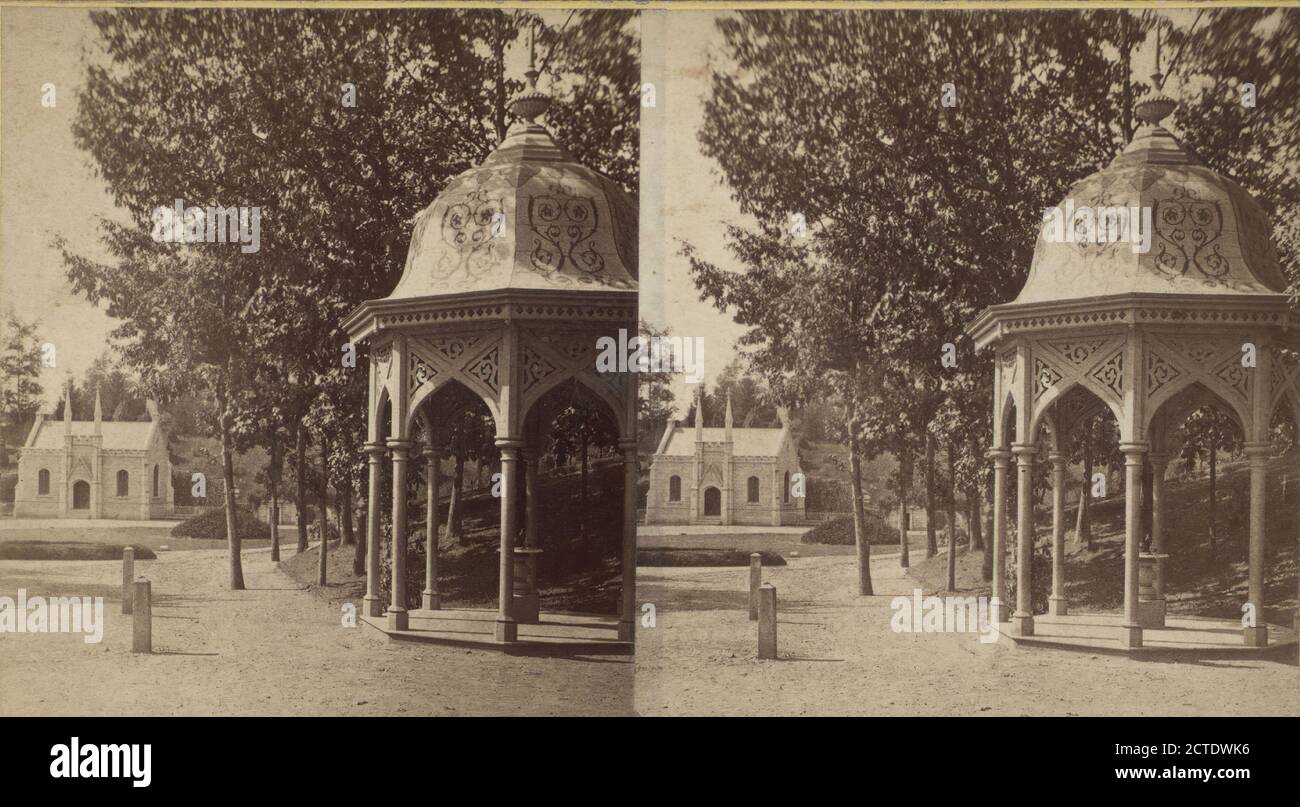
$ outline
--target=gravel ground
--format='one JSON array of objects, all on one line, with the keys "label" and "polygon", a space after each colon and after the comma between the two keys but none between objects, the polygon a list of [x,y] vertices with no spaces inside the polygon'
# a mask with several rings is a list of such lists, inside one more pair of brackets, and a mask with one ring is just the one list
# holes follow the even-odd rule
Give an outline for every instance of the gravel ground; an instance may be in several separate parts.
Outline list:
[{"label": "gravel ground", "polygon": [[1300,715],[1300,673],[1294,660],[1220,660],[1179,663],[981,643],[976,634],[931,633],[897,634],[890,630],[892,596],[912,593],[915,584],[900,571],[896,557],[873,557],[874,597],[861,598],[854,595],[855,565],[853,558],[823,557],[789,559],[789,565],[764,570],[764,580],[777,587],[779,660],[756,661],[757,627],[747,619],[747,569],[642,569],[638,576],[638,600],[655,604],[657,627],[639,631],[635,683],[637,712],[651,715]]},{"label": "gravel ground", "polygon": [[21,586],[31,594],[105,595],[105,636],[100,644],[86,644],[78,634],[0,634],[0,715],[605,715],[630,713],[633,665],[628,657],[545,659],[507,656],[498,652],[388,643],[365,627],[343,628],[340,610],[304,590],[271,564],[265,551],[244,554],[245,591],[226,589],[227,560],[222,551],[195,551],[167,555],[136,568],[151,579],[154,593],[153,656],[131,653],[131,617],[120,615],[120,562],[0,562],[0,594],[13,597]]}]

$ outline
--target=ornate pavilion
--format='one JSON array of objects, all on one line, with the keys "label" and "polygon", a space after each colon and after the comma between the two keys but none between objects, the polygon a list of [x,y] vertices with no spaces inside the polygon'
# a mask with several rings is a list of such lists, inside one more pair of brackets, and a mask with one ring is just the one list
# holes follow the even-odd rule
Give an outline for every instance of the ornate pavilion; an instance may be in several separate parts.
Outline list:
[{"label": "ornate pavilion", "polygon": [[[1266,545],[1265,500],[1270,428],[1275,416],[1300,417],[1300,368],[1292,351],[1300,346],[1299,318],[1292,312],[1264,210],[1239,185],[1200,164],[1161,123],[1176,104],[1157,90],[1136,106],[1142,128],[1109,166],[1074,185],[1062,207],[1151,209],[1150,249],[1136,251],[1128,241],[1066,240],[1040,234],[1026,284],[1014,301],[985,309],[968,328],[977,347],[995,350],[992,459],[994,468],[993,596],[1006,603],[1006,493],[1012,457],[1016,464],[1017,504],[1016,595],[1010,635],[1022,638],[1034,637],[1036,615],[1032,612],[1033,480],[1044,426],[1052,481],[1052,582],[1049,615],[1036,617],[1059,626],[1073,619],[1065,596],[1064,507],[1069,441],[1074,427],[1108,408],[1117,421],[1125,464],[1125,528],[1122,620],[1090,622],[1095,640],[1133,650],[1166,626],[1164,563],[1170,547],[1165,534],[1165,469],[1176,451],[1177,430],[1190,413],[1208,405],[1234,418],[1245,438],[1250,480],[1248,593],[1238,646],[1268,646],[1269,626],[1264,622]],[[1144,552],[1140,505],[1144,466],[1150,468],[1152,513],[1148,549]],[[1294,640],[1290,630],[1275,627],[1275,636]]]},{"label": "ornate pavilion", "polygon": [[[638,216],[636,201],[612,180],[576,162],[537,120],[548,109],[550,98],[536,89],[537,71],[529,69],[530,86],[509,104],[517,121],[484,163],[454,178],[434,202],[417,216],[403,274],[388,298],[364,302],[343,323],[351,341],[369,345],[369,501],[380,502],[384,461],[392,464],[391,602],[380,602],[381,532],[379,507],[368,508],[367,578],[363,620],[394,637],[478,637],[493,643],[631,643],[634,631],[635,523],[638,466],[636,436],[636,383],[633,374],[596,371],[597,340],[637,328]],[[620,616],[570,615],[555,621],[539,611],[534,494],[542,435],[556,409],[555,399],[574,394],[598,403],[618,430],[624,465]],[[447,424],[479,398],[494,418],[501,463],[498,605],[495,613],[444,609],[438,587],[437,465],[444,448]],[[429,527],[426,531],[426,584],[420,608],[407,611],[406,568],[408,533],[406,486],[417,423],[427,467]],[[520,499],[527,499],[521,537]],[[548,395],[562,388],[574,391],[566,396]]]}]

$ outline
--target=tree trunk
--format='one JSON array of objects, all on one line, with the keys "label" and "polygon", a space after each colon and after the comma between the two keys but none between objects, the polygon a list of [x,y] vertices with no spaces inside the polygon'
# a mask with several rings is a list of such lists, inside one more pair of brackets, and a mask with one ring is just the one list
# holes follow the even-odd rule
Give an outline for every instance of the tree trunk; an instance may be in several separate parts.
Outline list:
[{"label": "tree trunk", "polygon": [[458,447],[456,455],[447,523],[448,538],[455,538],[461,546],[467,545],[468,541],[462,530],[463,512],[463,489],[465,464],[463,447]]},{"label": "tree trunk", "polygon": [[495,33],[492,44],[493,64],[495,78],[493,100],[493,123],[498,143],[505,139],[507,131],[507,118],[506,77],[504,64],[505,44],[505,36],[499,29]]},{"label": "tree trunk", "polygon": [[950,483],[947,511],[947,553],[947,587],[949,592],[956,592],[956,561],[957,551],[956,518],[955,452],[955,447],[950,443],[947,449],[947,464]]},{"label": "tree trunk", "polygon": [[[368,511],[363,511],[362,529],[357,534],[357,538],[354,549],[353,566],[353,574],[356,576],[361,576],[365,574],[366,570],[367,540],[368,540],[365,525],[368,521]],[[365,504],[367,509],[372,505],[367,501]]]},{"label": "tree trunk", "polygon": [[[988,509],[989,517],[989,529],[986,534],[988,538],[983,541],[983,553],[981,569],[981,577],[984,582],[991,582],[993,573],[993,553],[995,541],[994,537],[997,526],[993,522],[997,511],[991,493],[987,497],[990,504]],[[981,486],[980,494],[977,498],[977,508],[981,506],[988,492]]]},{"label": "tree trunk", "polygon": [[858,571],[858,591],[861,596],[873,595],[873,590],[870,572],[870,549],[863,502],[860,462],[858,448],[858,439],[856,435],[856,425],[851,425],[849,442],[850,458],[850,478],[853,503],[854,532]]},{"label": "tree trunk", "polygon": [[347,546],[356,544],[356,532],[353,517],[353,491],[350,479],[345,478],[341,486],[336,492],[339,499],[340,516],[342,535],[342,545]]},{"label": "tree trunk", "polygon": [[900,566],[907,569],[910,565],[908,535],[908,529],[910,525],[910,519],[908,511],[908,495],[911,485],[911,480],[913,461],[909,449],[905,448],[899,454],[899,526],[900,548]]},{"label": "tree trunk", "polygon": [[1217,473],[1217,446],[1212,441],[1209,454],[1209,555],[1212,560],[1216,553],[1216,495]]},{"label": "tree trunk", "polygon": [[245,586],[242,572],[241,549],[241,538],[237,530],[235,505],[233,458],[230,433],[230,417],[226,403],[226,396],[223,391],[219,398],[220,420],[219,428],[227,528],[229,556],[229,577],[231,590],[243,590]]},{"label": "tree trunk", "polygon": [[323,428],[320,443],[321,474],[320,507],[318,521],[320,536],[320,549],[319,553],[317,582],[318,586],[325,586],[327,581],[328,535],[328,495],[329,483],[328,452],[329,444]]},{"label": "tree trunk", "polygon": [[926,528],[926,559],[935,556],[938,550],[937,541],[935,490],[936,485],[935,476],[935,440],[927,429],[926,436],[924,462],[925,462],[926,506],[927,523]]},{"label": "tree trunk", "polygon": [[1093,549],[1093,542],[1091,528],[1090,508],[1093,482],[1094,464],[1092,450],[1092,442],[1093,432],[1090,425],[1084,439],[1083,452],[1083,482],[1081,486],[1079,501],[1079,508],[1076,526],[1076,543],[1085,544],[1089,550]]},{"label": "tree trunk", "polygon": [[588,488],[588,440],[585,431],[580,435],[580,511],[578,515],[580,528],[579,533],[581,538],[585,541],[586,531]]},{"label": "tree trunk", "polygon": [[306,551],[308,547],[308,540],[306,519],[307,511],[306,468],[306,432],[305,427],[299,426],[296,437],[296,459],[295,468],[297,480],[296,487],[297,531],[297,542],[296,553],[301,553]]},{"label": "tree trunk", "polygon": [[1140,544],[1148,546],[1151,533],[1153,506],[1152,494],[1153,482],[1153,466],[1148,462],[1144,460],[1141,475],[1141,494],[1142,492],[1140,527]]},{"label": "tree trunk", "polygon": [[971,515],[969,522],[970,528],[970,550],[983,550],[985,545],[983,534],[982,498],[979,485],[973,485],[968,492]]},{"label": "tree trunk", "polygon": [[280,433],[277,429],[271,436],[271,456],[268,477],[270,489],[270,505],[271,561],[276,562],[280,561],[279,527],[279,487],[282,459],[280,455],[281,449]]}]

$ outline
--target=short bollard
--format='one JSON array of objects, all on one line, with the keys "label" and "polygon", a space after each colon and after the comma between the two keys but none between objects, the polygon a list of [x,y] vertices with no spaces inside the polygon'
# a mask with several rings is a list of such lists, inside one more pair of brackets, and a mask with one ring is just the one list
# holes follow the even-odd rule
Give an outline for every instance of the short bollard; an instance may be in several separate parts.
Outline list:
[{"label": "short bollard", "polygon": [[151,585],[149,580],[141,579],[134,581],[133,586],[133,638],[132,651],[139,653],[151,653]]},{"label": "short bollard", "polygon": [[126,546],[123,550],[122,585],[122,614],[132,614],[132,588],[134,580],[134,551],[132,546]]},{"label": "short bollard", "polygon": [[769,582],[759,588],[758,659],[777,659],[776,589]]},{"label": "short bollard", "polygon": [[750,554],[749,599],[749,620],[754,621],[759,619],[759,588],[762,582],[762,568],[761,555],[757,553]]}]

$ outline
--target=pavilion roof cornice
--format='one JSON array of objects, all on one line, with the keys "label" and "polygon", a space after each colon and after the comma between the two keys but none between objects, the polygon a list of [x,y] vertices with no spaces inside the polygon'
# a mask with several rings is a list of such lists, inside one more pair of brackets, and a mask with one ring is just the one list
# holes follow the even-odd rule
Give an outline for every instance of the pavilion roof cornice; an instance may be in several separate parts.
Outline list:
[{"label": "pavilion roof cornice", "polygon": [[440,326],[516,320],[561,320],[596,323],[635,323],[637,319],[637,291],[518,290],[480,291],[410,298],[370,300],[362,303],[342,322],[343,328],[353,342],[363,341],[382,331],[401,330],[418,331],[432,325]]},{"label": "pavilion roof cornice", "polygon": [[1292,310],[1289,297],[1283,294],[1260,294],[1256,295],[1156,294],[1128,293],[1067,300],[1019,304],[1007,303],[988,307],[968,326],[966,332],[974,341],[976,349],[981,349],[1013,335],[1026,332],[1110,328],[1121,326],[1186,324],[1198,327],[1257,325],[1275,326],[1287,330],[1300,327],[1300,316]]}]

